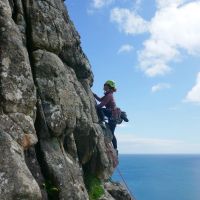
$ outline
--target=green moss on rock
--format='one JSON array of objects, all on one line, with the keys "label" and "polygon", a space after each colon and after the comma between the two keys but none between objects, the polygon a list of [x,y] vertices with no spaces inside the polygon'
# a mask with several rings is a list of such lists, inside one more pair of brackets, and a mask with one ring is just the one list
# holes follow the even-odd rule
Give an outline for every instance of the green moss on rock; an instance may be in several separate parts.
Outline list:
[{"label": "green moss on rock", "polygon": [[92,174],[86,174],[84,178],[85,184],[89,195],[89,199],[92,200],[96,200],[101,197],[104,193],[104,190],[102,186],[101,180],[94,175]]}]

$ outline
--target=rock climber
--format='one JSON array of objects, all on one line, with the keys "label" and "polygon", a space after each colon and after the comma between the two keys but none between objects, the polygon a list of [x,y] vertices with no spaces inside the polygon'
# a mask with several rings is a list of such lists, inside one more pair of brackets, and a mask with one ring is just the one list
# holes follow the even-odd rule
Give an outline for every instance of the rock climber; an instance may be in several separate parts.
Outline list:
[{"label": "rock climber", "polygon": [[108,125],[112,133],[113,137],[112,142],[113,146],[117,153],[117,141],[114,133],[116,126],[117,122],[116,121],[113,117],[113,111],[117,110],[116,109],[116,105],[113,94],[116,90],[115,82],[111,80],[107,80],[109,81],[106,81],[103,88],[104,90],[104,96],[100,98],[95,93],[94,95],[95,99],[101,103],[96,106],[97,110],[97,113],[99,117],[99,122],[102,126],[105,120],[105,115],[108,119]]}]

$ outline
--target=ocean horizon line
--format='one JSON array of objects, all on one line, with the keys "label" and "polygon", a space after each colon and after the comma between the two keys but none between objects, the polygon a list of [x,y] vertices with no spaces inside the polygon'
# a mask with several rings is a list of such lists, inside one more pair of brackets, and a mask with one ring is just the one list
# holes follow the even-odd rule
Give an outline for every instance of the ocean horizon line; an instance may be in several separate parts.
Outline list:
[{"label": "ocean horizon line", "polygon": [[173,156],[174,154],[174,156],[179,155],[199,155],[200,157],[200,153],[119,153],[119,155],[143,155],[148,156],[149,155],[150,156],[161,155],[165,156],[163,155],[169,155]]}]

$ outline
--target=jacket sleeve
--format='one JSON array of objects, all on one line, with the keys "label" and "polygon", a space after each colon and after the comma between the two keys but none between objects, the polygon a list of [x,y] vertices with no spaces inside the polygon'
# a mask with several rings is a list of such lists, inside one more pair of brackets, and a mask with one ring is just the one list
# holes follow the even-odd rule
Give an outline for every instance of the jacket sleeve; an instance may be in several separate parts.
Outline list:
[{"label": "jacket sleeve", "polygon": [[101,108],[102,107],[108,104],[112,97],[109,95],[105,95],[107,96],[104,96],[101,102],[97,107]]},{"label": "jacket sleeve", "polygon": [[94,92],[93,94],[96,100],[98,100],[100,103],[103,99],[103,96],[102,98],[98,97]]}]

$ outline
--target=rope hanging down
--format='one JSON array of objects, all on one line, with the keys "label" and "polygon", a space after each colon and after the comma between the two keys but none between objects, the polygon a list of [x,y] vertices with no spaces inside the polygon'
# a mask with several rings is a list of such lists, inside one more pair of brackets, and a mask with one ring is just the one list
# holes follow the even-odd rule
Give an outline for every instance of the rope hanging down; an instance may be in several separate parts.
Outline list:
[{"label": "rope hanging down", "polygon": [[131,200],[136,200],[136,199],[129,188],[125,180],[122,175],[122,174],[119,169],[118,167],[116,168],[118,173],[122,180],[125,186],[131,197]]}]

